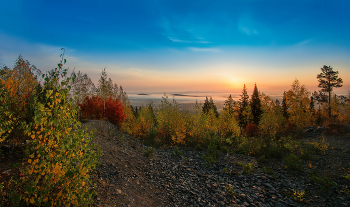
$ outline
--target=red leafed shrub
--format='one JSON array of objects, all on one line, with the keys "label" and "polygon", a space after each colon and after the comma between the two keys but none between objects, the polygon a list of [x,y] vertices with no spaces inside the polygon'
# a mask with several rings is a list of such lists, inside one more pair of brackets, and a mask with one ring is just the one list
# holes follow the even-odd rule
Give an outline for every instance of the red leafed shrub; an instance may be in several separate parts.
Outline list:
[{"label": "red leafed shrub", "polygon": [[103,100],[103,99],[97,96],[92,96],[91,98],[87,96],[84,100],[83,104],[78,104],[80,107],[82,115],[83,118],[104,119],[106,119],[115,124],[119,126],[123,123],[126,117],[126,116],[123,111],[123,107],[119,100],[120,99],[112,99],[111,97],[107,99]]},{"label": "red leafed shrub", "polygon": [[123,111],[123,107],[121,103],[120,104],[119,99],[115,99],[114,101],[111,97],[105,101],[105,109],[104,114],[107,119],[113,123],[119,126],[123,123],[126,117],[126,116]]},{"label": "red leafed shrub", "polygon": [[257,136],[257,125],[252,123],[248,123],[250,124],[247,124],[246,129],[246,136],[249,137],[253,137]]},{"label": "red leafed shrub", "polygon": [[91,98],[87,96],[86,96],[83,102],[83,104],[78,104],[80,107],[83,119],[84,118],[89,118],[98,119],[102,119],[103,117],[103,101],[100,97],[96,96],[92,96]]}]

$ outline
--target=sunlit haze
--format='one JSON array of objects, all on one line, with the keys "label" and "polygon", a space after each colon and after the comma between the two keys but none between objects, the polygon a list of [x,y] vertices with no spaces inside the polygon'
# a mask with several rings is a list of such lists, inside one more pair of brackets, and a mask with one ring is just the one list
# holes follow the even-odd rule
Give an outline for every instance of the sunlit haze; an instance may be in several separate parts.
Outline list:
[{"label": "sunlit haze", "polygon": [[[0,63],[12,68],[19,54],[43,71],[52,70],[60,60],[61,48],[65,48],[66,68],[85,73],[97,84],[102,69],[105,68],[109,77],[129,94],[175,93],[211,95],[218,92],[224,97],[230,94],[239,94],[245,83],[251,96],[255,82],[261,92],[280,97],[285,90],[289,90],[291,85],[296,78],[311,91],[318,90],[316,77],[323,65],[331,65],[343,80],[343,87],[334,90],[343,94],[350,89],[350,52],[349,1],[303,0],[290,1],[264,0],[185,1],[181,0],[171,1],[154,0],[150,1],[37,1],[12,0],[0,2]],[[198,97],[199,101],[204,101],[204,97]]]}]

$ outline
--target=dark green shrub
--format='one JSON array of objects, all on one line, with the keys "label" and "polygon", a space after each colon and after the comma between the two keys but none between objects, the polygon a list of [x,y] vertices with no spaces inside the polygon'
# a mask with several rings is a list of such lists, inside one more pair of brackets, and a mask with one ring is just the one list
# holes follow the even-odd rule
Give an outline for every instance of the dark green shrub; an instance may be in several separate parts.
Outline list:
[{"label": "dark green shrub", "polygon": [[267,163],[268,161],[264,155],[263,155],[259,158],[259,162],[263,163]]},{"label": "dark green shrub", "polygon": [[154,149],[151,147],[147,147],[144,152],[144,155],[147,157],[153,157]]},{"label": "dark green shrub", "polygon": [[173,155],[177,156],[175,157],[179,157],[184,153],[182,152],[178,149],[178,146],[175,146]]},{"label": "dark green shrub", "polygon": [[196,150],[198,150],[202,151],[203,149],[200,144],[197,144],[195,147]]},{"label": "dark green shrub", "polygon": [[300,162],[301,160],[297,155],[293,154],[289,154],[288,156],[284,158],[285,166],[286,169],[301,171],[303,170]]}]

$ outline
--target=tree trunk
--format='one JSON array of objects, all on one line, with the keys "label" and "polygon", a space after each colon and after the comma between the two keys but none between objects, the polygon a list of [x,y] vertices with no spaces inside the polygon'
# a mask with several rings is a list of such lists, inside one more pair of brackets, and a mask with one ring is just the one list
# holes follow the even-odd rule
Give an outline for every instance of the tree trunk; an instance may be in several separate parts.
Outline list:
[{"label": "tree trunk", "polygon": [[331,93],[329,89],[329,101],[328,99],[329,105],[328,109],[329,111],[328,110],[329,115],[329,121],[331,118],[331,104],[330,106],[331,102]]}]

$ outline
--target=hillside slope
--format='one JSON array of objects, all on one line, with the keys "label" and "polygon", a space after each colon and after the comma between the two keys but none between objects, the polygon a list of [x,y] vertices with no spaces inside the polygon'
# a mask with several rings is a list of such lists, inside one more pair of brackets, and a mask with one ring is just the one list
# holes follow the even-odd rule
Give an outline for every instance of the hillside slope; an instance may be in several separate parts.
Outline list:
[{"label": "hillside slope", "polygon": [[[94,179],[98,180],[96,187],[98,194],[94,202],[94,206],[350,206],[350,181],[343,177],[349,172],[350,150],[349,139],[344,136],[326,136],[325,142],[329,144],[328,149],[325,154],[312,155],[310,159],[301,161],[304,171],[293,171],[285,169],[285,162],[281,159],[270,159],[268,163],[259,163],[254,157],[233,153],[228,155],[223,154],[217,159],[215,164],[208,167],[201,157],[206,152],[185,148],[179,148],[184,153],[179,157],[173,155],[174,149],[155,149],[152,159],[144,156],[145,147],[136,139],[119,131],[114,125],[105,121],[91,120],[82,124],[84,128],[91,124],[89,129],[97,128],[95,143],[102,149],[101,165],[97,169],[97,173]],[[303,141],[318,140],[316,136],[310,136]],[[311,172],[315,175],[312,179]]]}]

